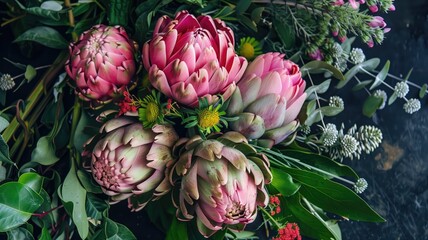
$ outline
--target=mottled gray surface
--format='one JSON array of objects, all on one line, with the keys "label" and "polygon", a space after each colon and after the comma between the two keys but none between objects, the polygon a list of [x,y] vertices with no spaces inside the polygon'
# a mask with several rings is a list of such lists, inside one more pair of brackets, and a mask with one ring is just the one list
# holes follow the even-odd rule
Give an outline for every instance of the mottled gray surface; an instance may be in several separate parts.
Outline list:
[{"label": "mottled gray surface", "polygon": [[[369,184],[369,188],[362,196],[383,216],[387,219],[387,223],[377,224],[354,222],[341,223],[343,239],[380,239],[384,240],[401,239],[428,239],[428,111],[425,98],[422,102],[423,110],[410,116],[402,111],[402,101],[396,103],[387,109],[378,112],[377,121],[384,134],[384,144],[377,152],[358,161],[351,162],[347,161],[361,176],[366,178]],[[414,71],[410,80],[421,85],[428,81],[428,1],[421,0],[415,1],[402,1],[396,1],[397,11],[385,18],[392,31],[388,34],[383,46],[366,51],[367,55],[380,57],[384,60],[391,59],[391,72],[397,75],[406,75],[409,69],[413,67]],[[417,97],[417,91],[412,87],[412,94],[408,97]]]}]

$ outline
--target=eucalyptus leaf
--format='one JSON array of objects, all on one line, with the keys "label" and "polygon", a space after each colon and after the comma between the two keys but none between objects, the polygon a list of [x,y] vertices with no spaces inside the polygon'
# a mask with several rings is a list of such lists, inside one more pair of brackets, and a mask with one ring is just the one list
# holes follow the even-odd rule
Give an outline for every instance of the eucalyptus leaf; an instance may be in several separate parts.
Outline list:
[{"label": "eucalyptus leaf", "polygon": [[320,109],[317,109],[313,111],[306,119],[304,124],[309,127],[313,124],[317,122],[321,121],[322,117],[323,117],[322,113]]},{"label": "eucalyptus leaf", "polygon": [[24,76],[27,81],[28,82],[29,82],[37,75],[37,71],[33,66],[29,65],[28,66],[27,64],[26,69]]},{"label": "eucalyptus leaf", "polygon": [[419,94],[419,98],[421,99],[426,95],[428,86],[427,84],[423,84],[420,89]]},{"label": "eucalyptus leaf", "polygon": [[379,65],[380,61],[380,59],[378,58],[373,58],[361,63],[356,65],[346,72],[344,76],[344,81],[340,81],[336,86],[336,88],[340,89],[344,87],[354,76],[364,69],[368,71],[372,69],[374,69]]},{"label": "eucalyptus leaf", "polygon": [[385,220],[377,213],[362,199],[353,191],[346,187],[312,172],[304,170],[288,168],[281,169],[292,176],[294,180],[302,184],[301,188],[299,190],[300,193],[311,202],[317,206],[325,210],[353,220],[373,222],[384,222]]},{"label": "eucalyptus leaf", "polygon": [[298,191],[300,187],[300,183],[295,183],[292,178],[289,174],[279,169],[275,168],[271,168],[272,173],[273,177],[271,184],[284,196],[289,196],[293,195]]},{"label": "eucalyptus leaf", "polygon": [[393,104],[398,97],[398,96],[395,92],[389,97],[388,101],[388,105],[389,105]]},{"label": "eucalyptus leaf", "polygon": [[57,1],[45,1],[39,6],[43,9],[54,11],[58,11],[62,10],[62,5]]},{"label": "eucalyptus leaf", "polygon": [[410,77],[413,71],[413,68],[411,68],[404,79],[404,81],[407,81]]},{"label": "eucalyptus leaf", "polygon": [[13,41],[16,42],[29,41],[33,41],[41,44],[45,46],[57,49],[64,49],[68,47],[68,43],[62,36],[58,31],[50,27],[44,26],[38,26],[28,30],[22,34],[16,39]]},{"label": "eucalyptus leaf", "polygon": [[314,85],[306,89],[305,91],[307,95],[307,100],[311,100],[316,98],[315,97],[314,93],[321,94],[325,93],[329,89],[331,81],[331,79],[327,79],[318,85]]},{"label": "eucalyptus leaf", "polygon": [[72,212],[71,216],[73,221],[77,228],[80,238],[84,239],[88,236],[89,230],[89,224],[87,215],[86,210],[86,191],[81,185],[78,179],[76,169],[73,160],[71,165],[70,170],[65,178],[63,183],[60,189],[60,196],[63,202],[72,205]]},{"label": "eucalyptus leaf", "polygon": [[386,78],[388,74],[390,66],[390,61],[388,60],[380,72],[377,74],[374,82],[370,88],[370,90],[371,90],[380,85]]},{"label": "eucalyptus leaf", "polygon": [[21,183],[15,182],[9,182],[0,186],[0,232],[5,232],[10,230],[23,224],[29,220],[32,214],[40,207],[43,202],[43,198],[38,194],[28,187]]},{"label": "eucalyptus leaf", "polygon": [[335,78],[341,80],[341,81],[345,79],[341,71],[336,68],[330,64],[327,63],[323,61],[312,61],[308,63],[301,67],[301,71],[303,76],[307,74],[308,73],[321,73],[327,71],[332,73]]},{"label": "eucalyptus leaf", "polygon": [[316,99],[314,99],[310,101],[307,105],[306,110],[306,114],[309,116],[314,110],[315,112],[316,106]]},{"label": "eucalyptus leaf", "polygon": [[8,238],[6,239],[11,240],[34,240],[34,238],[31,232],[25,228],[23,227],[20,227],[12,229],[11,230],[6,232]]},{"label": "eucalyptus leaf", "polygon": [[341,48],[342,47],[344,53],[347,54],[349,54],[351,50],[352,43],[355,41],[356,37],[352,37],[347,39],[341,44]]},{"label": "eucalyptus leaf", "polygon": [[381,106],[383,102],[383,98],[370,95],[365,101],[363,105],[363,115],[371,118],[376,111]]},{"label": "eucalyptus leaf", "polygon": [[332,106],[325,106],[318,109],[322,112],[323,115],[328,116],[335,116],[344,110],[343,109],[343,108]]},{"label": "eucalyptus leaf", "polygon": [[56,153],[56,148],[53,142],[53,139],[49,136],[42,136],[38,141],[36,147],[33,151],[31,155],[31,160],[32,162],[36,162],[42,165],[48,166],[49,165],[55,164],[60,159],[56,156],[55,151]]},{"label": "eucalyptus leaf", "polygon": [[352,91],[358,91],[364,88],[373,82],[373,80],[364,80],[366,81],[362,81],[355,85],[352,89]]}]

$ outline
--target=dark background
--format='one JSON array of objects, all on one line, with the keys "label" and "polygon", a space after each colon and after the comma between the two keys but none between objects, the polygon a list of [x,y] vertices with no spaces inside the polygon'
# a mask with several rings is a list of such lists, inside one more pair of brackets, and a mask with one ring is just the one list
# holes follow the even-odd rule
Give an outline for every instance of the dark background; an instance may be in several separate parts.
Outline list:
[{"label": "dark background", "polygon": [[[361,102],[365,96],[360,93],[344,95],[346,113],[344,122],[347,127],[357,124],[374,124],[382,130],[384,139],[381,147],[371,155],[355,161],[346,160],[343,162],[354,168],[360,176],[365,178],[369,182],[369,187],[362,195],[374,209],[387,219],[386,223],[379,224],[356,222],[341,222],[343,239],[382,239],[386,240],[395,239],[428,239],[428,110],[426,104],[426,99],[422,99],[422,110],[412,115],[406,114],[402,108],[403,101],[398,101],[391,106],[377,112],[374,119],[367,119],[361,115]],[[409,80],[420,85],[428,81],[428,0],[399,0],[395,3],[397,11],[386,15],[382,15],[392,31],[387,34],[383,44],[370,49],[362,45],[367,57],[380,57],[383,64],[387,59],[391,60],[391,73],[398,76],[405,76],[413,66],[413,73]],[[163,237],[155,227],[149,223],[144,213],[130,213],[126,207],[126,202],[117,205],[113,205],[111,213],[113,218],[126,225],[137,235],[138,239],[162,239]],[[28,59],[21,55],[17,46],[9,43],[13,40],[10,32],[4,28],[0,28],[0,58],[5,57],[25,64],[32,63],[35,67],[51,63],[50,56],[56,55],[55,51],[45,49],[37,50],[33,57]],[[0,72],[15,74],[21,72],[1,58],[0,61]],[[411,93],[408,97],[417,97],[417,90],[411,87]],[[394,79],[387,79],[391,86],[395,84]]]}]

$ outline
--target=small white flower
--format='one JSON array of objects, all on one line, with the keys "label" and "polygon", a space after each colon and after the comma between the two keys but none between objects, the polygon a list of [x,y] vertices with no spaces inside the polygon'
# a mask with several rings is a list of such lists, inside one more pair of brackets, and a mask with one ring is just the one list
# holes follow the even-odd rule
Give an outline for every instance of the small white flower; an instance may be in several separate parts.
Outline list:
[{"label": "small white flower", "polygon": [[325,146],[331,146],[335,144],[338,138],[338,131],[336,127],[336,125],[329,123],[327,124],[326,124],[325,128],[322,128],[323,133],[322,134],[321,138]]},{"label": "small white flower", "polygon": [[347,134],[345,135],[344,135],[341,141],[341,152],[344,157],[352,157],[357,151],[359,146],[359,142],[352,136]]},{"label": "small white flower", "polygon": [[403,81],[401,82],[397,82],[396,86],[395,84],[394,92],[397,96],[399,98],[404,98],[407,94],[409,91],[409,87],[407,83]]},{"label": "small white flower", "polygon": [[354,185],[354,189],[356,193],[360,194],[362,193],[367,189],[368,185],[367,181],[363,178],[359,178],[355,184]]},{"label": "small white flower", "polygon": [[359,64],[365,61],[365,55],[362,49],[358,48],[353,48],[350,53],[350,61],[354,64]]},{"label": "small white flower", "polygon": [[343,52],[343,50],[342,46],[338,43],[336,41],[331,50],[332,52],[332,56],[335,58],[340,58]]},{"label": "small white flower", "polygon": [[342,98],[338,96],[331,96],[329,100],[329,106],[332,107],[344,108],[344,102]]},{"label": "small white flower", "polygon": [[404,109],[406,113],[412,114],[417,111],[420,110],[421,106],[421,104],[419,100],[414,98],[411,98],[404,104],[403,109]]},{"label": "small white flower", "polygon": [[15,83],[13,79],[10,74],[3,74],[0,78],[0,88],[1,90],[6,91],[12,89],[15,85]]},{"label": "small white flower", "polygon": [[376,90],[373,94],[373,96],[380,98],[382,98],[383,101],[380,107],[379,108],[379,109],[383,109],[385,107],[387,99],[387,93],[383,90],[377,89],[379,90]]}]

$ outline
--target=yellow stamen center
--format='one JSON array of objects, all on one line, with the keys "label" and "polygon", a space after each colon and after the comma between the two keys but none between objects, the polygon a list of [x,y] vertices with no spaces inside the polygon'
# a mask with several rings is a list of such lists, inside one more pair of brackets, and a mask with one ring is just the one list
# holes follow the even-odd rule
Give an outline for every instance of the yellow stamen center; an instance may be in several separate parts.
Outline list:
[{"label": "yellow stamen center", "polygon": [[149,102],[147,103],[146,112],[146,117],[148,122],[155,122],[159,115],[159,109],[158,105],[154,102]]},{"label": "yellow stamen center", "polygon": [[255,51],[254,46],[247,42],[243,44],[240,49],[240,55],[248,59],[250,59],[254,57]]},{"label": "yellow stamen center", "polygon": [[199,113],[198,119],[198,123],[201,128],[208,128],[213,127],[219,123],[220,119],[219,113],[218,112],[214,110],[214,111],[207,108],[206,108]]}]

